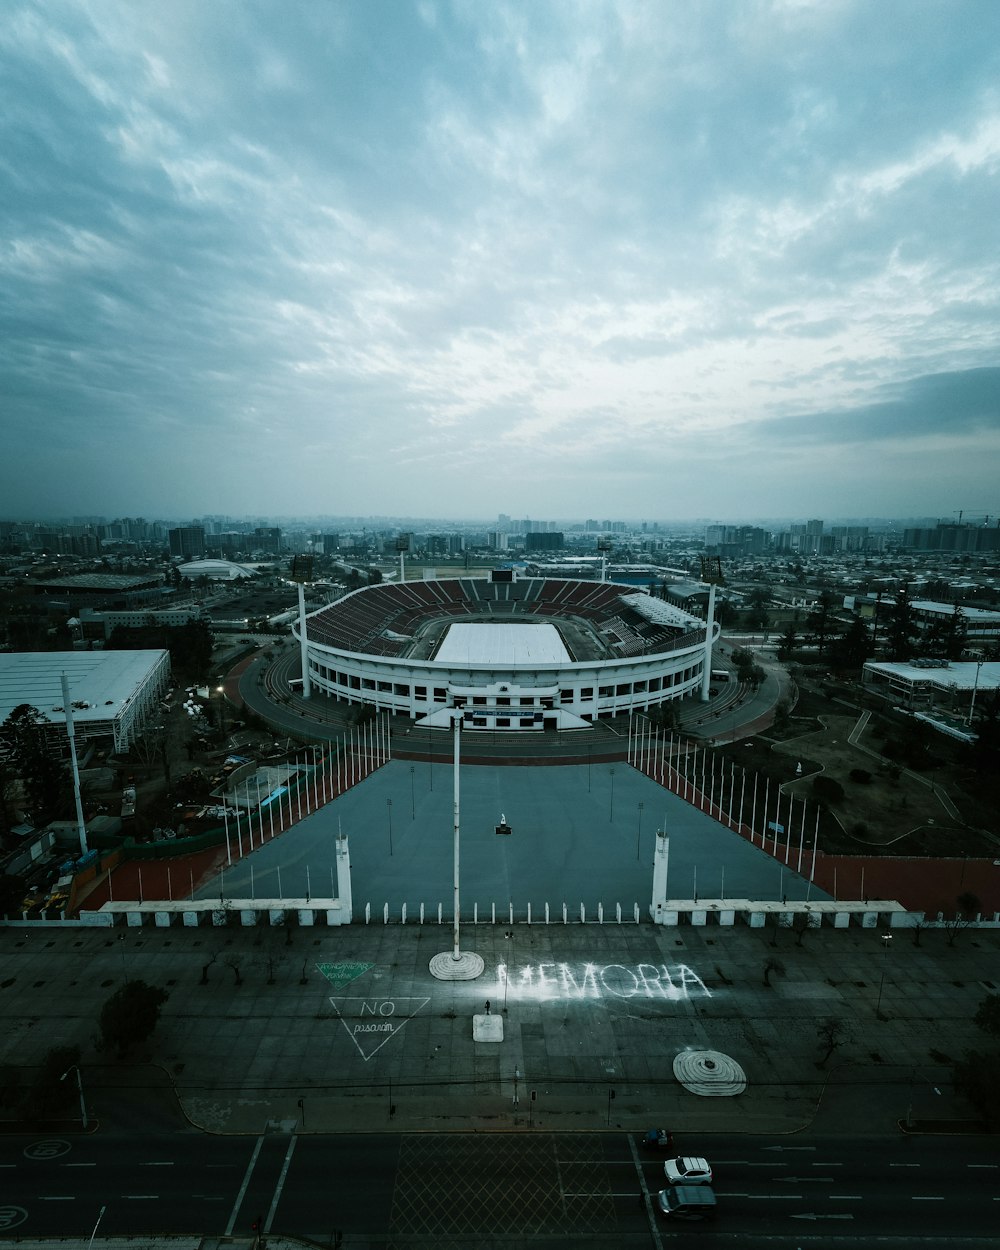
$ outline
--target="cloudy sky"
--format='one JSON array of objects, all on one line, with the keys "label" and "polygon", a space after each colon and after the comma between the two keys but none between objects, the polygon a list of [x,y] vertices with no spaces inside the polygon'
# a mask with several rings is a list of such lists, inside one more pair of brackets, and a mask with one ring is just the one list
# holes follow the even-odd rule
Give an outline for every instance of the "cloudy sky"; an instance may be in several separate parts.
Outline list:
[{"label": "cloudy sky", "polygon": [[906,516],[1000,511],[1000,3],[992,0],[368,0],[7,0],[0,25],[0,332],[0,516],[370,515],[691,518]]}]

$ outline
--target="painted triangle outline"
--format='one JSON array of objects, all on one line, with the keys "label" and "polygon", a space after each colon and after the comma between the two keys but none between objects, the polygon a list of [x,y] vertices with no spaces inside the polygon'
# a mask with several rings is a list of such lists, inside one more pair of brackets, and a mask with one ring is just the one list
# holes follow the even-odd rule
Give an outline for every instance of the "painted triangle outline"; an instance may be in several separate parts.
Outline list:
[{"label": "painted triangle outline", "polygon": [[[413,996],[405,995],[378,997],[370,995],[332,996],[330,1001],[342,1024],[365,1062],[372,1058],[385,1044],[401,1032],[407,1022],[411,1019],[430,1002],[430,996]],[[398,1015],[396,1010],[399,1004],[417,1004],[404,1015]],[[381,1006],[387,1003],[393,1004],[393,1011],[388,1015],[382,1015]],[[355,1011],[350,1010],[350,1004],[359,1004]]]}]

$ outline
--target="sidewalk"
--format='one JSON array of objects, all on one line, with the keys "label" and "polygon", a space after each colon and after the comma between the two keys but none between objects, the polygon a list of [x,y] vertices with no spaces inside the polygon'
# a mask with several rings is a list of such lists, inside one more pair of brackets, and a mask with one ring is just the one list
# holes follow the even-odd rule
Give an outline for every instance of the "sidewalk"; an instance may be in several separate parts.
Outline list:
[{"label": "sidewalk", "polygon": [[[463,928],[462,944],[484,956],[487,970],[477,982],[438,982],[427,971],[431,956],[451,946],[448,926],[353,926],[336,930],[275,930],[129,929],[122,943],[98,930],[2,930],[0,968],[7,1028],[0,1042],[0,1064],[36,1065],[49,1046],[78,1043],[92,1117],[114,1112],[122,1086],[145,1088],[152,1063],[173,1081],[185,1116],[207,1132],[260,1134],[270,1128],[317,1132],[646,1129],[660,1123],[682,1132],[792,1133],[810,1126],[829,1133],[896,1133],[899,1120],[962,1120],[972,1115],[951,1092],[949,1060],[984,1042],[971,1020],[996,973],[1000,932],[969,929],[949,948],[944,932],[923,932],[919,948],[901,931],[887,954],[876,930],[811,930],[799,948],[792,933],[735,928],[574,925]],[[126,976],[165,986],[170,995],[153,1038],[120,1067],[92,1048],[99,1007]],[[749,1085],[737,1098],[698,1097],[674,1079],[673,1058],[683,1051],[716,1051],[740,1064]],[[844,1022],[849,1038],[822,1067],[818,1023],[832,1016]],[[503,1024],[503,1041],[473,1041],[473,1017],[484,1013],[487,998]],[[764,965],[776,957],[783,965],[764,986]],[[498,966],[512,964],[507,990]]]}]

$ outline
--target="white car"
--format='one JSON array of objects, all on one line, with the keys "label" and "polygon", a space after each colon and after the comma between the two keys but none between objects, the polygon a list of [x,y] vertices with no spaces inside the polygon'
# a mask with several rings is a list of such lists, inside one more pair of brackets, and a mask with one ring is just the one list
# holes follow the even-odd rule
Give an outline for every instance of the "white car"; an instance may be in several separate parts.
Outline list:
[{"label": "white car", "polygon": [[713,1177],[712,1169],[706,1158],[685,1156],[674,1158],[664,1161],[664,1172],[669,1184],[674,1185],[692,1185],[711,1184]]}]

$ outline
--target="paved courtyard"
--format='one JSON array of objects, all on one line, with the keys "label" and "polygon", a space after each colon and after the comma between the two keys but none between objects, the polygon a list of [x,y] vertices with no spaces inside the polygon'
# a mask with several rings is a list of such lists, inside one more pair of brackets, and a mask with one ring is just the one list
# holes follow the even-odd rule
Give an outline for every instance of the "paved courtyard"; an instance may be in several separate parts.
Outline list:
[{"label": "paved courtyard", "polygon": [[[507,916],[512,905],[516,919],[543,918],[546,902],[554,919],[566,903],[570,917],[579,918],[581,903],[593,919],[601,903],[606,916],[614,916],[617,904],[630,917],[636,903],[645,917],[651,900],[654,843],[658,828],[670,835],[668,894],[671,899],[742,898],[769,901],[829,898],[806,879],[626,764],[541,767],[460,767],[460,870],[462,915]],[[318,897],[329,896],[335,875],[334,840],[339,830],[349,837],[355,918],[362,917],[367,903],[380,915],[385,903],[397,919],[404,903],[413,920],[423,903],[426,916],[436,916],[439,903],[450,917],[453,879],[453,767],[423,762],[392,761],[359,784],[201,887],[200,897]],[[494,834],[502,814],[514,832],[508,836]]]}]

